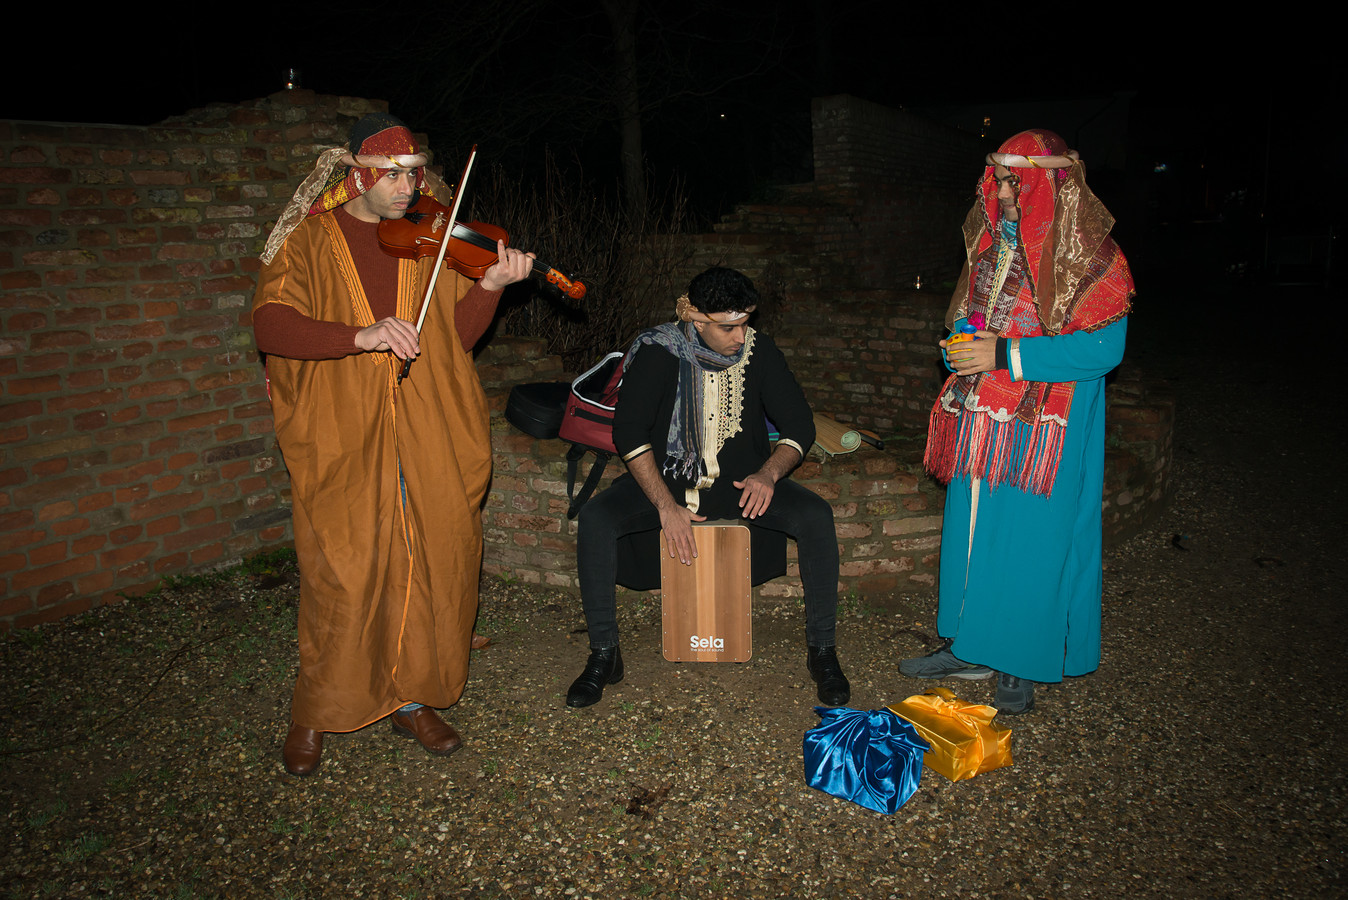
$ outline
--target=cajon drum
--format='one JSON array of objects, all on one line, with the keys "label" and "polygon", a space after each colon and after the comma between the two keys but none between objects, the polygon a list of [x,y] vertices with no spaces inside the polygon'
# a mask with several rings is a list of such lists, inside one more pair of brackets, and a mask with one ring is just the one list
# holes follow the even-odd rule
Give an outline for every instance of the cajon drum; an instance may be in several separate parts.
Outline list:
[{"label": "cajon drum", "polygon": [[752,656],[751,581],[750,531],[746,525],[723,521],[692,523],[698,554],[689,567],[669,556],[662,531],[660,537],[663,643],[663,655],[669,661],[746,662]]}]

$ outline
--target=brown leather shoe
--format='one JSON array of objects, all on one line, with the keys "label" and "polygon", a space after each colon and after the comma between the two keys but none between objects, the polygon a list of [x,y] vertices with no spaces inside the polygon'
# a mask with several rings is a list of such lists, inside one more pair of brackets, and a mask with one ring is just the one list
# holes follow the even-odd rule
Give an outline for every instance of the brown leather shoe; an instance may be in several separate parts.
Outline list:
[{"label": "brown leather shoe", "polygon": [[473,633],[471,638],[470,647],[473,650],[481,650],[491,645],[491,639],[485,636]]},{"label": "brown leather shoe", "polygon": [[433,709],[423,706],[408,714],[404,713],[400,710],[393,713],[390,718],[393,732],[417,739],[426,750],[434,755],[447,756],[461,748],[463,742],[456,730],[440,718]]},{"label": "brown leather shoe", "polygon": [[319,766],[322,750],[323,732],[303,727],[293,723],[283,746],[283,757],[286,770],[290,773],[301,777],[311,775]]}]

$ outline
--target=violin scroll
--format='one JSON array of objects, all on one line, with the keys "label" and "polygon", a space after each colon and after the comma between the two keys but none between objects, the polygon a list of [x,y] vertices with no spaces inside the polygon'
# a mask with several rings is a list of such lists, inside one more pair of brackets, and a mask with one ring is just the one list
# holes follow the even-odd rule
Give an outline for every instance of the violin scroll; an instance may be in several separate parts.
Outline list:
[{"label": "violin scroll", "polygon": [[570,279],[553,269],[548,268],[546,272],[541,273],[546,280],[558,287],[564,295],[573,300],[583,299],[586,294],[587,288],[583,283]]}]

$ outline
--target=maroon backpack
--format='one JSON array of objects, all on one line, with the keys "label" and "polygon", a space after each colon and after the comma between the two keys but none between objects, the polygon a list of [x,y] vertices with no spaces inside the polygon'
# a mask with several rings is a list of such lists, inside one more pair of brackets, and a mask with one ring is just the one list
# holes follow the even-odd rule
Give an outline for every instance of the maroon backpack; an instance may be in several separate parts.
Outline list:
[{"label": "maroon backpack", "polygon": [[[616,453],[612,433],[613,419],[622,378],[624,353],[613,351],[572,382],[559,431],[560,438],[572,444],[567,454],[568,472],[567,494],[569,500],[568,519],[574,519],[580,508],[594,492],[612,456]],[[597,456],[579,494],[574,493],[579,460],[590,450]]]}]

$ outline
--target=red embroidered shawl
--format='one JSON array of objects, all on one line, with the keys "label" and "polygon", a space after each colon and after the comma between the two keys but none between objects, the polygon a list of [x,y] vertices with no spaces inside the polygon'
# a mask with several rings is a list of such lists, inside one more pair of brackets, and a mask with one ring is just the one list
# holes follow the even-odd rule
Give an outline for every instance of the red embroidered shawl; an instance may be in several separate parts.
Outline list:
[{"label": "red embroidered shawl", "polygon": [[[964,225],[967,259],[947,315],[947,325],[980,312],[1002,339],[1094,331],[1127,316],[1134,289],[1126,259],[1108,234],[1114,219],[1085,184],[1083,166],[1077,162],[1062,168],[1017,167],[1019,220],[1011,269],[1000,292],[994,297],[998,245],[1001,241],[1000,211],[992,165],[988,165],[978,187],[979,198]],[[1006,481],[1023,491],[1050,494],[1055,480],[1075,383],[1014,382],[1006,369],[948,379],[931,413],[925,465],[942,484],[959,474],[985,478],[991,487]],[[1050,131],[1027,131],[1010,138],[998,151],[1030,157],[1065,154],[1065,142]]]}]

